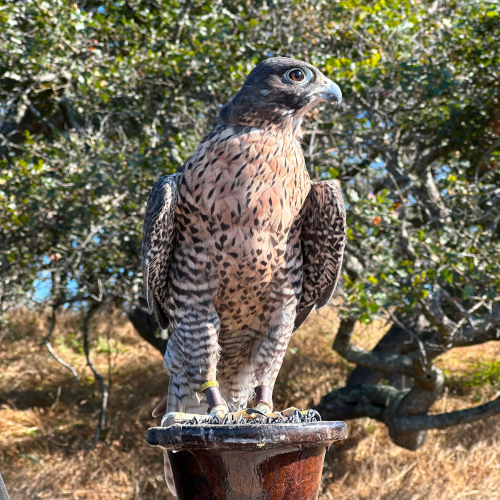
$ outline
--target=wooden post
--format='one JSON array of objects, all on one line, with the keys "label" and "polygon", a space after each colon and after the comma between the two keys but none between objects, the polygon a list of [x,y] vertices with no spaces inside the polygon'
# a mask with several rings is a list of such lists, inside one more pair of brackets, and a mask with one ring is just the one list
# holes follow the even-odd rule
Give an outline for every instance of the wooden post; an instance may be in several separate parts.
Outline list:
[{"label": "wooden post", "polygon": [[325,452],[334,441],[343,440],[347,438],[347,425],[343,422],[313,422],[315,423],[214,425],[205,424],[195,425],[184,425],[176,424],[169,427],[155,427],[148,430],[147,438],[148,444],[159,447],[168,452],[179,500],[314,500],[318,498]]}]

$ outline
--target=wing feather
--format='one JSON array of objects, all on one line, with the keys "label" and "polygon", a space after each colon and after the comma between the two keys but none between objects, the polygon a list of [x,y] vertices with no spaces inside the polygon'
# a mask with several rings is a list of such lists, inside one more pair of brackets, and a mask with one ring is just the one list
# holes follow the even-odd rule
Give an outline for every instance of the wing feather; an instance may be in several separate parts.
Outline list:
[{"label": "wing feather", "polygon": [[312,187],[304,209],[301,233],[301,240],[303,256],[303,276],[301,297],[295,321],[295,328],[299,327],[305,320],[310,312],[324,307],[330,300],[335,290],[341,271],[346,238],[346,216],[343,198],[340,190],[335,181],[327,180],[314,183]]},{"label": "wing feather", "polygon": [[169,323],[166,313],[167,287],[167,281],[174,244],[175,226],[175,211],[178,193],[177,183],[180,172],[175,174],[161,177],[153,187],[147,205],[143,229],[142,254],[143,288],[150,310],[155,313],[162,329],[167,330]]}]

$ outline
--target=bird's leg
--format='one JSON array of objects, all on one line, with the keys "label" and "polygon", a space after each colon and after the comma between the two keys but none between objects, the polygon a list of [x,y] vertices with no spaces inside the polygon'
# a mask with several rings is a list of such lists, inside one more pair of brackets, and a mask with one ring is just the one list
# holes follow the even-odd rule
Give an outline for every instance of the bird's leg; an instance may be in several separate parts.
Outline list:
[{"label": "bird's leg", "polygon": [[[215,381],[210,381],[200,385],[200,392],[204,392],[209,408],[209,414],[218,418],[220,423],[228,413],[229,411],[228,407],[225,401],[222,397],[217,382]],[[184,423],[201,416],[198,414],[179,412],[170,412],[165,415],[162,420],[162,426],[168,426],[177,423]]]},{"label": "bird's leg", "polygon": [[218,383],[215,381],[210,381],[201,385],[200,390],[205,394],[209,408],[210,415],[216,416],[220,422],[229,411],[228,407],[226,403],[222,397],[220,392]]},{"label": "bird's leg", "polygon": [[254,349],[253,362],[255,377],[258,382],[255,388],[256,396],[256,408],[248,408],[232,414],[235,418],[252,419],[265,415],[273,419],[280,415],[273,413],[272,395],[275,382],[285,354],[288,343],[293,331],[293,323],[297,300],[297,298],[290,286],[283,290],[275,292],[271,297],[271,303],[280,304],[276,306],[271,306],[271,317],[264,336]]},{"label": "bird's leg", "polygon": [[173,331],[167,347],[167,352],[165,356],[165,365],[171,376],[173,382],[174,396],[174,404],[170,405],[171,411],[166,415],[168,424],[185,422],[203,414],[187,413],[204,406],[202,400],[206,398],[210,414],[216,416],[221,420],[229,411],[225,401],[222,397],[216,379],[220,348],[218,344],[218,335],[220,327],[219,319],[214,309],[203,304],[195,304],[192,309],[184,313],[178,320],[173,322]]},{"label": "bird's leg", "polygon": [[272,398],[273,388],[262,383],[255,388],[256,396],[255,400],[256,402],[256,409],[263,413],[268,414],[272,413],[273,407]]},{"label": "bird's leg", "polygon": [[234,420],[245,419],[252,419],[267,416],[272,418],[279,416],[272,413],[273,404],[272,401],[272,387],[262,382],[261,381],[255,389],[256,396],[255,398],[256,404],[254,408],[248,408],[235,412],[231,414]]},{"label": "bird's leg", "polygon": [[270,386],[262,382],[255,388],[256,396],[255,398],[256,404],[255,408],[248,408],[231,414],[233,418],[237,420],[242,419],[253,419],[263,417],[265,416],[271,419],[285,417],[289,417],[293,415],[297,409],[293,407],[288,408],[280,412],[273,412],[273,407],[272,398],[273,388]]},{"label": "bird's leg", "polygon": [[[263,338],[255,350],[254,361],[255,372],[258,382],[256,389],[256,409],[272,418],[278,414],[273,412],[272,396],[274,385],[286,351],[288,344],[293,332],[294,321],[297,298],[291,286],[279,291],[275,291],[271,297],[275,303],[280,303],[280,306],[271,311],[272,315]],[[282,412],[286,416],[296,410],[291,408]]]},{"label": "bird's leg", "polygon": [[209,413],[221,419],[228,413],[228,408],[220,393],[218,385],[216,381],[217,369],[220,353],[220,348],[218,344],[218,336],[220,328],[220,322],[216,312],[213,308],[208,308],[200,314],[199,311],[190,311],[183,319],[179,327],[183,329],[181,342],[185,345],[183,352],[183,368],[190,387],[191,394],[196,394],[198,399],[203,398],[202,394],[204,393],[209,407]]},{"label": "bird's leg", "polygon": [[293,331],[293,322],[296,305],[296,297],[291,287],[289,287],[279,292],[275,292],[271,294],[271,301],[280,304],[271,309],[271,317],[264,336],[256,347],[253,361],[256,377],[258,381],[257,390],[257,396],[261,402],[266,403],[271,407],[272,401],[272,394],[275,382],[282,364],[287,347]]}]

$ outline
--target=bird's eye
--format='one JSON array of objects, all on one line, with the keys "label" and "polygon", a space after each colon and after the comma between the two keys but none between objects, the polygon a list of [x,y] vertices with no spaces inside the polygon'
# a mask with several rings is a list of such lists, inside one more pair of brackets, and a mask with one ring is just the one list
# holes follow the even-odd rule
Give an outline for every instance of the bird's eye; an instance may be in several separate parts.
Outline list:
[{"label": "bird's eye", "polygon": [[302,69],[300,68],[294,68],[286,72],[284,76],[286,80],[297,83],[307,83],[313,76],[311,71],[307,68]]},{"label": "bird's eye", "polygon": [[295,69],[289,72],[289,76],[291,80],[299,82],[304,80],[305,78],[305,76],[303,72],[299,69]]}]

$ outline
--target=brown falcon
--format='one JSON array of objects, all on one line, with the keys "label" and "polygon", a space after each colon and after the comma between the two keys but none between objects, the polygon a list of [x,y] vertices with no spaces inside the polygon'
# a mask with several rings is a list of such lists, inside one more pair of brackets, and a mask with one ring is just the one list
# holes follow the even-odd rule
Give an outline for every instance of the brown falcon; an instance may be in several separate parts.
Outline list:
[{"label": "brown falcon", "polygon": [[290,338],[310,312],[326,305],[333,293],[339,277],[345,242],[345,212],[341,193],[335,182],[328,180],[312,183],[307,172],[301,145],[301,123],[305,114],[321,101],[342,102],[340,88],[309,63],[278,56],[261,62],[249,75],[242,88],[220,111],[217,126],[200,141],[193,155],[176,174],[162,177],[153,187],[148,203],[144,225],[142,257],[145,295],[163,330],[170,326],[171,332],[164,363],[170,375],[169,395],[155,411],[155,416],[165,412],[211,413],[219,416],[245,408],[249,399],[256,395],[256,408],[269,413],[272,407],[272,390]]}]

